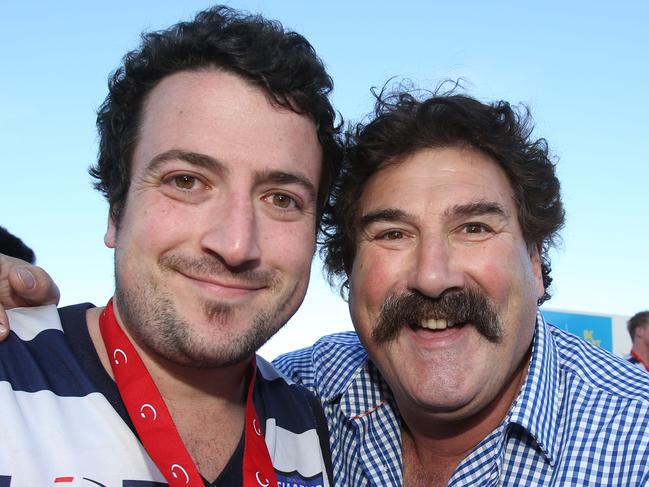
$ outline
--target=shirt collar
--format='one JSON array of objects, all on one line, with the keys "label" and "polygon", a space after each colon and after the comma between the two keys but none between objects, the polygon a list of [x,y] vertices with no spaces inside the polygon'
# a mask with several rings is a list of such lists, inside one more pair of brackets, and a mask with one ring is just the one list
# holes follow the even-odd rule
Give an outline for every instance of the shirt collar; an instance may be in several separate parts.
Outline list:
[{"label": "shirt collar", "polygon": [[537,311],[537,315],[532,353],[527,375],[520,392],[510,410],[506,422],[518,424],[527,431],[536,442],[550,463],[554,464],[558,457],[557,447],[559,422],[560,397],[559,357],[554,339],[540,311]]},{"label": "shirt collar", "polygon": [[362,418],[383,407],[387,404],[396,412],[397,410],[396,406],[392,404],[392,395],[389,387],[372,361],[367,358],[364,363],[350,382],[344,395],[341,400],[341,411],[350,419],[357,419]]},{"label": "shirt collar", "polygon": [[316,372],[319,394],[322,401],[331,403],[340,401],[342,412],[351,419],[365,416],[392,398],[389,387],[374,364],[369,359],[368,355],[357,336],[354,332],[331,335],[326,342],[322,342],[315,352],[318,356],[315,361],[322,364],[331,361],[331,357],[335,357],[336,367],[317,367]]},{"label": "shirt collar", "polygon": [[[524,383],[505,420],[509,424],[517,424],[526,430],[536,442],[551,464],[555,463],[559,454],[557,450],[560,406],[560,377],[558,353],[554,339],[540,311],[537,311],[537,316],[530,363]],[[342,412],[350,419],[363,417],[380,408],[386,406],[394,410],[395,417],[399,417],[397,409],[393,402],[391,391],[376,367],[369,359],[357,336],[350,333],[345,336],[345,354],[337,374],[328,373],[332,368],[322,367],[318,378],[321,388],[321,398],[326,402],[334,402],[340,400]]]}]

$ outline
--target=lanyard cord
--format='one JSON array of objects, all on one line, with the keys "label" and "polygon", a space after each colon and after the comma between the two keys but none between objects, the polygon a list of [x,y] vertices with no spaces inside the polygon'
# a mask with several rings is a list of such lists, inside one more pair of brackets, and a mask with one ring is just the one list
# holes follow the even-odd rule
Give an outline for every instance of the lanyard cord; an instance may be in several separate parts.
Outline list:
[{"label": "lanyard cord", "polygon": [[[101,314],[99,320],[101,335],[106,347],[117,386],[124,404],[145,449],[171,487],[204,487],[203,480],[180,436],[162,396],[134,347],[116,320],[111,299]],[[253,392],[256,373],[255,361],[253,358],[246,400],[246,413],[244,431],[243,487],[277,485],[273,467],[253,401]]]}]

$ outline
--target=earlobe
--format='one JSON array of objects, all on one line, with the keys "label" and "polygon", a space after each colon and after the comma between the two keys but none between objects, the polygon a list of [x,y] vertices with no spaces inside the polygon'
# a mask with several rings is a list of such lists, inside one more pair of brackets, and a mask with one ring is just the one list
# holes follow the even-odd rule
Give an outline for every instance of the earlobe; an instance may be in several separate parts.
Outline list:
[{"label": "earlobe", "polygon": [[113,217],[109,214],[107,225],[107,229],[104,236],[104,241],[105,245],[109,248],[115,248],[116,236],[116,226]]},{"label": "earlobe", "polygon": [[538,299],[541,299],[545,293],[545,288],[543,280],[542,262],[541,253],[541,249],[539,245],[531,245],[530,248],[530,255],[536,288],[536,292]]}]

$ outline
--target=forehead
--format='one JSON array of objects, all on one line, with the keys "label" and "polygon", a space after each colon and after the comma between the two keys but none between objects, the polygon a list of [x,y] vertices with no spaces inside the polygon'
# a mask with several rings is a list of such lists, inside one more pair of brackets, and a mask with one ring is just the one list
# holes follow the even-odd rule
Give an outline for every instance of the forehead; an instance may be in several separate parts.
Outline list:
[{"label": "forehead", "polygon": [[360,215],[384,207],[392,207],[404,209],[414,212],[445,212],[454,206],[479,201],[488,201],[500,204],[508,213],[515,214],[516,209],[512,188],[507,176],[498,163],[488,156],[474,149],[459,147],[445,147],[447,148],[423,149],[405,158],[386,165],[370,177],[362,193],[360,204]]},{"label": "forehead", "polygon": [[145,102],[134,155],[134,165],[149,160],[158,154],[175,149],[210,155],[232,170],[261,170],[298,171],[307,176],[317,188],[321,166],[321,149],[314,122],[307,116],[273,104],[264,91],[232,73],[216,69],[206,69],[193,71],[182,71],[163,78],[150,92]]}]

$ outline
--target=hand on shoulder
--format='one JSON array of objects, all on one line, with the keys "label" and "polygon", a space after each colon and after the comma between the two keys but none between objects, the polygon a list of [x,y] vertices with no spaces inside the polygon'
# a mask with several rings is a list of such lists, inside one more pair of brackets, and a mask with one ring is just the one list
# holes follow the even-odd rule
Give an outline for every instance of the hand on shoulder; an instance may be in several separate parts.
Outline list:
[{"label": "hand on shoulder", "polygon": [[41,268],[18,259],[0,253],[0,342],[8,336],[9,331],[8,320],[6,309],[27,306],[37,306],[49,304],[58,304],[60,296],[58,288],[50,276]]}]

